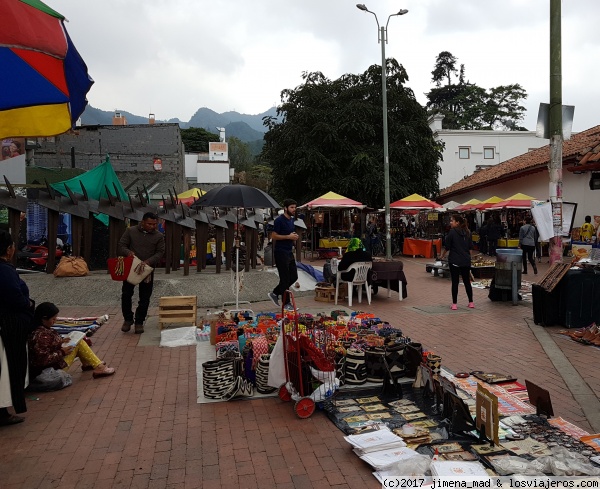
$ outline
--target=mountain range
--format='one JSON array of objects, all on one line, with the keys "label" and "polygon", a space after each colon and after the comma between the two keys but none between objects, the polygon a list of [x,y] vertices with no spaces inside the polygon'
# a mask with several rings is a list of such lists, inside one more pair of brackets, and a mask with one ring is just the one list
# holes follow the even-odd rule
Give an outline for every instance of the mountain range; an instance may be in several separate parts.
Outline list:
[{"label": "mountain range", "polygon": [[[182,129],[193,127],[205,129],[210,132],[218,134],[217,127],[224,127],[226,131],[226,137],[235,137],[247,143],[263,140],[263,136],[266,131],[262,118],[268,116],[276,116],[276,108],[273,107],[262,113],[254,115],[243,114],[233,111],[218,113],[206,107],[199,108],[187,123],[176,118],[167,120],[156,120],[156,122],[178,123]],[[114,111],[105,111],[88,105],[81,117],[82,125],[111,125]],[[120,112],[126,119],[129,124],[148,124],[148,117],[140,116],[121,110]]]}]

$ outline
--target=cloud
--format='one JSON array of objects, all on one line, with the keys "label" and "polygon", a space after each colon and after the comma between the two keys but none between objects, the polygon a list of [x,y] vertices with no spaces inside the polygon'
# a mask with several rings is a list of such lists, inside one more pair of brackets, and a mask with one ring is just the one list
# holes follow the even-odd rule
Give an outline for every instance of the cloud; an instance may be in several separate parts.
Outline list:
[{"label": "cloud", "polygon": [[[381,45],[377,43],[377,25],[373,16],[357,9],[353,0],[304,0],[299,2],[230,0],[199,2],[195,0],[167,0],[83,2],[79,0],[48,1],[68,18],[67,28],[96,82],[88,97],[92,105],[107,110],[117,108],[144,115],[152,110],[160,120],[176,117],[186,121],[202,105],[220,112],[231,110],[248,113],[259,113],[280,102],[280,91],[300,85],[303,71],[319,71],[332,80],[346,73],[362,73],[371,65],[381,63]],[[538,102],[547,101],[549,88],[549,0],[403,0],[400,5],[392,0],[371,0],[368,4],[384,26],[388,15],[404,7],[410,11],[407,15],[389,19],[386,56],[395,58],[406,67],[410,79],[408,84],[422,104],[426,102],[424,94],[432,88],[431,75],[437,53],[450,50],[465,65],[468,79],[485,88],[519,82],[529,93],[527,127],[534,128]],[[563,2],[563,75],[565,104],[577,100],[576,127],[581,130],[598,123],[594,82],[599,73],[593,62],[600,42],[595,35],[595,21],[600,13],[600,3],[595,0],[579,0],[575,2]]]}]

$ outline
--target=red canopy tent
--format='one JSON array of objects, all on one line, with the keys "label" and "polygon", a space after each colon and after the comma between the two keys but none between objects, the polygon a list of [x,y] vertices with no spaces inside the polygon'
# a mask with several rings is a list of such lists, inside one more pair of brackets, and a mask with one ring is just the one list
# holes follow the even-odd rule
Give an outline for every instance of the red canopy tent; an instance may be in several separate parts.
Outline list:
[{"label": "red canopy tent", "polygon": [[535,198],[522,193],[518,193],[506,199],[491,206],[489,210],[510,209],[531,209],[531,200],[536,200]]},{"label": "red canopy tent", "polygon": [[412,194],[412,195],[396,201],[390,204],[390,208],[394,209],[407,210],[426,210],[443,209],[443,206],[435,202],[425,198],[417,194]]},{"label": "red canopy tent", "polygon": [[477,199],[471,199],[452,209],[454,211],[468,211],[477,210],[477,205],[482,203],[481,202],[481,201]]},{"label": "red canopy tent", "polygon": [[303,205],[299,206],[300,209],[306,208],[310,210],[314,208],[355,208],[364,209],[366,206],[359,202],[330,191],[323,195]]},{"label": "red canopy tent", "polygon": [[504,199],[501,198],[497,196],[493,196],[476,205],[476,209],[481,210],[487,210],[494,205],[504,200]]}]

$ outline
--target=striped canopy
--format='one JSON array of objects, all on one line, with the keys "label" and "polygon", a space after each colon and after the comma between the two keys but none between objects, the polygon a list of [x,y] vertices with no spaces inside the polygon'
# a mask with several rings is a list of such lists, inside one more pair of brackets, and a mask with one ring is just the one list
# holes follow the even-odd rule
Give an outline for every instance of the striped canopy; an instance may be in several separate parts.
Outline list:
[{"label": "striped canopy", "polygon": [[518,193],[506,199],[495,204],[490,207],[491,210],[498,209],[512,208],[513,209],[531,209],[531,200],[536,200],[536,198],[520,193]]},{"label": "striped canopy", "polygon": [[362,209],[366,207],[362,203],[330,191],[323,195],[299,207],[300,208],[306,208],[310,209],[315,208],[358,208]]},{"label": "striped canopy", "polygon": [[395,209],[399,209],[406,210],[410,209],[415,210],[440,209],[444,209],[441,205],[417,194],[412,194],[412,195],[396,201],[390,204],[390,208]]}]

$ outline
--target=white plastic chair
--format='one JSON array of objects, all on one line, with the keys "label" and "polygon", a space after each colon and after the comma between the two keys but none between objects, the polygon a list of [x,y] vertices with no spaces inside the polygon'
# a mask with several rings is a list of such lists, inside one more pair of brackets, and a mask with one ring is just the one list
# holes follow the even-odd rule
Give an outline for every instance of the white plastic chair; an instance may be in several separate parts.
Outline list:
[{"label": "white plastic chair", "polygon": [[[338,302],[338,294],[340,283],[348,282],[348,301],[349,307],[352,307],[353,286],[358,285],[358,302],[362,303],[362,285],[365,285],[368,303],[371,304],[371,290],[370,285],[367,284],[367,276],[368,272],[372,267],[372,262],[356,262],[351,264],[347,270],[340,271],[338,268],[336,276],[335,306]],[[353,280],[349,282],[342,279],[340,274],[348,272],[351,270],[355,270],[355,272]]]}]

